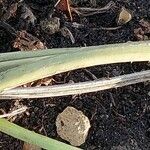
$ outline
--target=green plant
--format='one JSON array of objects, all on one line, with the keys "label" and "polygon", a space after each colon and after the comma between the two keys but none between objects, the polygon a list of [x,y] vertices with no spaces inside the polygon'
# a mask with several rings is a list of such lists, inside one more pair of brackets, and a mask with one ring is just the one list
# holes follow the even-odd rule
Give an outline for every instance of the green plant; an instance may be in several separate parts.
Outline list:
[{"label": "green plant", "polygon": [[[133,42],[121,44],[106,45],[100,46],[80,48],[53,49],[31,52],[19,52],[0,54],[0,92],[25,84],[29,82],[60,73],[71,70],[76,69],[98,65],[114,63],[128,62],[139,61],[150,61],[150,42],[149,41],[145,42]],[[55,150],[59,149],[59,150],[63,149],[67,150],[68,149],[78,149],[59,142],[27,130],[12,123],[11,123],[4,119],[0,119],[0,131],[22,140],[29,143],[36,144],[43,148],[48,149]]]},{"label": "green plant", "polygon": [[0,119],[0,131],[12,136],[19,139],[31,144],[33,144],[45,149],[52,150],[79,150],[79,148],[77,148],[55,140],[42,135],[36,133],[28,130],[12,123],[11,123],[8,121],[4,119]]},{"label": "green plant", "polygon": [[114,44],[106,45],[81,48],[57,49],[52,49],[40,51],[30,52],[20,52],[4,54],[0,54],[0,92],[33,81],[60,73],[71,70],[76,69],[98,65],[114,63],[128,62],[139,61],[150,61],[150,45],[149,41],[145,42],[132,42],[121,44]]}]

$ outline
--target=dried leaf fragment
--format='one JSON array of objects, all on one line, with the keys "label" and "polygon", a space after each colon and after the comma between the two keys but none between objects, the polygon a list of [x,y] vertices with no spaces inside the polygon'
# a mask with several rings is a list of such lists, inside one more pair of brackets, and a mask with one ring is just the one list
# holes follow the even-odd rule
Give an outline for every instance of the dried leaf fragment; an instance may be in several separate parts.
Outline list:
[{"label": "dried leaf fragment", "polygon": [[45,86],[52,85],[52,82],[55,80],[51,77],[46,77],[48,78],[44,78],[33,82],[28,83],[24,85],[21,86],[23,87],[36,87]]},{"label": "dried leaf fragment", "polygon": [[13,47],[16,48],[17,48],[23,51],[34,50],[40,49],[44,49],[46,48],[42,42],[37,38],[23,30],[24,31],[21,31],[17,32],[16,38],[13,44]]},{"label": "dried leaf fragment", "polygon": [[73,18],[72,20],[72,15],[70,5],[70,1],[68,0],[58,0],[58,1],[55,5],[55,7],[56,9],[61,11],[65,13],[67,12],[69,16],[69,18],[72,22]]},{"label": "dried leaf fragment", "polygon": [[132,14],[129,10],[124,7],[122,7],[122,8],[117,19],[117,23],[118,25],[122,25],[128,23],[132,18]]},{"label": "dried leaf fragment", "polygon": [[150,22],[146,21],[143,19],[139,21],[139,25],[141,26],[135,29],[134,30],[134,36],[135,36],[137,40],[148,40],[150,37]]},{"label": "dried leaf fragment", "polygon": [[35,145],[27,143],[24,143],[23,148],[23,150],[41,150],[41,148]]},{"label": "dried leaf fragment", "polygon": [[150,32],[150,22],[147,21],[143,19],[142,20],[141,19],[139,23],[143,29],[145,33],[145,34],[149,34]]}]

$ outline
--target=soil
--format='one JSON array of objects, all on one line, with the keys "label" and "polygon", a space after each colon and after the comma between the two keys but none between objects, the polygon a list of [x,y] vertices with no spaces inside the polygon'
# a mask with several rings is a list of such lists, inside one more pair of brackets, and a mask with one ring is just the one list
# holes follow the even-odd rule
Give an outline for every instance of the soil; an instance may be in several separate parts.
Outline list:
[{"label": "soil", "polygon": [[[57,115],[61,112],[68,106],[72,106],[81,111],[90,119],[91,127],[86,142],[79,147],[88,150],[150,150],[150,96],[147,95],[150,90],[150,86],[149,82],[145,82],[120,88],[107,90],[93,93],[78,95],[62,97],[42,99],[34,99],[16,100],[12,101],[8,100],[0,100],[0,110],[1,110],[7,113],[23,105],[29,107],[27,112],[9,119],[17,124],[26,128],[55,139],[65,142],[57,135],[55,123]],[[40,21],[49,17],[52,12],[54,5],[57,1],[45,0],[25,0],[22,5],[18,7],[17,11],[8,19],[4,21],[13,27],[17,31],[24,30],[40,40],[47,48],[68,47],[99,45],[113,43],[121,43],[129,41],[136,41],[140,39],[135,34],[134,29],[141,28],[140,21],[142,19],[150,21],[150,0],[114,0],[116,6],[104,13],[86,17],[80,17],[73,13],[73,18],[75,22],[86,25],[84,28],[74,28],[71,23],[64,13],[60,12],[55,12],[53,15],[60,18],[60,27],[67,26],[74,37],[76,43],[72,43],[70,39],[63,36],[61,32],[58,32],[50,35],[41,30],[40,25]],[[72,71],[54,76],[53,79],[59,83],[77,82],[94,80],[88,72],[89,71],[97,77],[95,78],[106,78],[131,73],[138,71],[150,69],[150,65],[147,61],[142,63],[128,63],[108,65],[99,66],[87,68],[87,70],[83,69]],[[14,48],[13,44],[12,44],[15,39],[12,31],[8,30],[0,25],[0,52],[8,52],[21,50],[18,48]],[[2,133],[0,133],[0,148],[3,150],[22,150],[23,142]],[[133,16],[131,21],[121,26],[121,28],[113,30],[109,30],[108,28],[112,28],[117,26],[116,19],[121,8],[124,7],[132,12]],[[21,7],[26,4],[37,18],[34,24],[31,20],[21,19]],[[0,0],[0,19],[8,11],[11,4],[15,3],[18,0],[2,0],[2,3]],[[74,0],[74,7],[80,7],[82,6],[93,7],[89,0]],[[97,1],[96,7],[104,7],[111,0]],[[144,40],[150,37],[149,33],[145,32],[142,35]],[[107,29],[102,29],[103,27]],[[94,28],[99,28],[95,30]]]}]

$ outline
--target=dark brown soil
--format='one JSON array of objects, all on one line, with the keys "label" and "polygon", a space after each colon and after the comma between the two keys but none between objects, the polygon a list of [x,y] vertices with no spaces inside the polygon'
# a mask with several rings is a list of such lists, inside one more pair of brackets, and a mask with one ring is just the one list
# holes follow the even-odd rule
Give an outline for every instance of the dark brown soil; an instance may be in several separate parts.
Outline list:
[{"label": "dark brown soil", "polygon": [[[4,100],[0,100],[0,110],[6,111],[6,113],[16,108],[21,105],[25,105],[29,108],[27,112],[10,119],[14,122],[19,125],[47,136],[62,141],[56,132],[55,122],[57,115],[61,112],[68,106],[72,106],[82,111],[90,120],[91,124],[91,128],[86,142],[80,147],[87,150],[150,150],[150,96],[147,95],[150,90],[150,86],[149,82],[145,82],[125,87],[87,94],[54,98],[42,99],[34,100],[30,99],[26,100],[14,100],[16,101]],[[97,45],[112,43],[118,43],[130,41],[136,41],[137,39],[136,35],[134,35],[134,29],[141,27],[139,22],[141,19],[150,20],[150,0],[114,0],[117,6],[102,14],[86,17],[73,16],[75,21],[86,25],[86,27],[79,29],[73,28],[68,19],[64,17],[64,14],[56,12],[54,15],[60,18],[61,22],[61,26],[67,26],[73,35],[76,41],[73,45],[70,40],[62,35],[60,32],[50,35],[43,32],[39,27],[39,23],[43,18],[47,18],[53,8],[55,2],[50,0],[25,0],[25,2],[30,8],[37,19],[34,25],[31,24],[20,18],[21,12],[21,8],[19,7],[15,15],[6,21],[5,22],[9,24],[18,31],[25,30],[29,33],[38,38],[47,46],[47,48],[84,46]],[[86,69],[98,78],[111,77],[131,73],[138,71],[150,69],[150,64],[146,62],[142,63],[130,63],[107,65],[93,67]],[[71,80],[75,82],[94,80],[87,72],[85,69],[81,69],[61,74],[53,77],[57,82],[66,83]],[[0,52],[5,52],[16,51],[20,49],[13,48],[12,44],[14,37],[11,32],[0,25]],[[123,26],[119,29],[113,31],[101,29],[101,27],[117,27],[116,19],[120,9],[123,6],[133,12],[133,17],[131,21]],[[0,149],[5,150],[21,150],[24,143],[0,132]],[[0,5],[0,17],[5,14],[11,4],[18,0],[4,0],[2,5]],[[87,0],[81,0],[79,1],[75,0],[75,6],[86,6],[88,7],[92,4]],[[111,0],[99,1],[97,0],[97,7],[103,7]],[[97,30],[93,30],[93,28],[100,28]],[[145,34],[149,39],[150,35]]]}]

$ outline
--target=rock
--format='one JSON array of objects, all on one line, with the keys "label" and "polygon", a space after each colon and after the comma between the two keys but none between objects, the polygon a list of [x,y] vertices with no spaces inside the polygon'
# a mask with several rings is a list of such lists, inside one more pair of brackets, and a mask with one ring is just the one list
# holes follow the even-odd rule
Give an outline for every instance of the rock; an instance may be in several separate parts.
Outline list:
[{"label": "rock", "polygon": [[122,8],[117,19],[117,23],[118,25],[122,25],[128,23],[130,21],[131,21],[133,15],[132,14],[129,10],[123,7]]},{"label": "rock", "polygon": [[88,134],[89,128],[91,127],[89,119],[80,111],[72,107],[67,107],[64,111],[57,116],[56,122],[57,132],[60,137],[65,140],[69,142],[70,142],[70,144],[75,146],[79,146],[84,143]]}]

